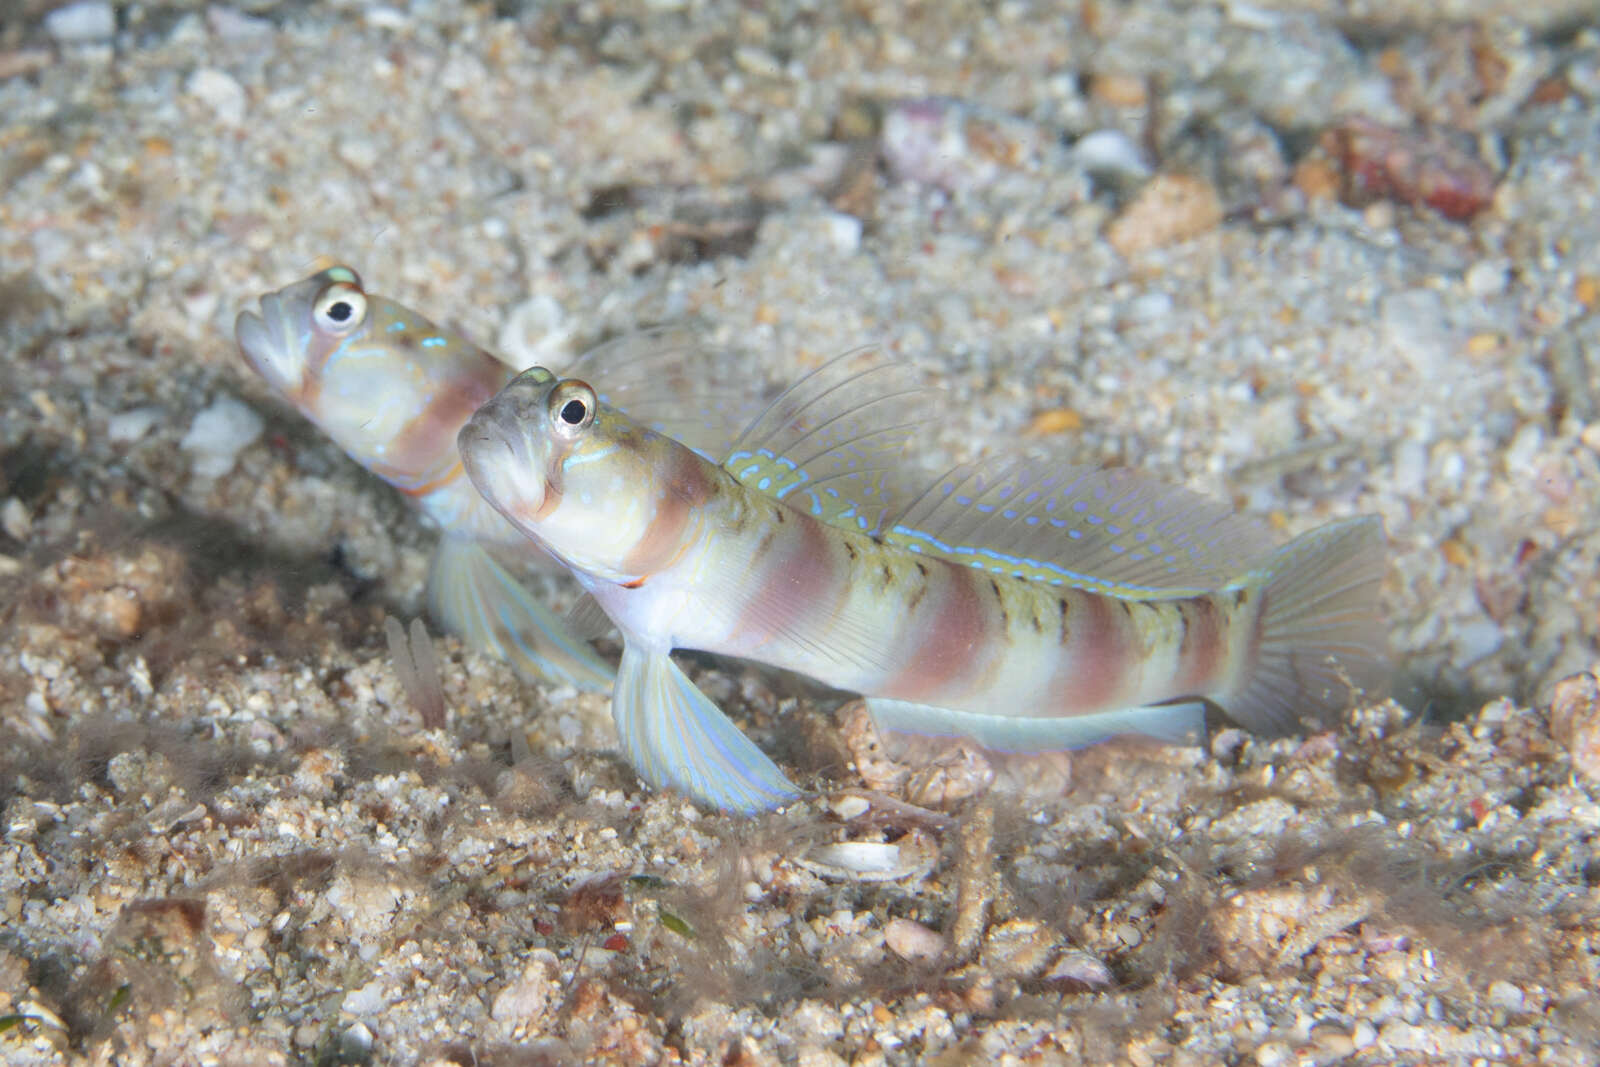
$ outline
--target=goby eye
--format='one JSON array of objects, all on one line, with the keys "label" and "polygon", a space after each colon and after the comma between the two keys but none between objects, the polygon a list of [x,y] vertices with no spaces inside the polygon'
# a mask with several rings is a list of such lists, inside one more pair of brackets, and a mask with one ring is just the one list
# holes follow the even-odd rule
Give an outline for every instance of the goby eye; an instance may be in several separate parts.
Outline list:
[{"label": "goby eye", "polygon": [[548,403],[548,411],[551,424],[555,432],[566,437],[575,436],[592,424],[596,412],[597,400],[593,389],[582,380],[572,379],[559,383],[551,392]]},{"label": "goby eye", "polygon": [[313,306],[313,316],[316,327],[324,332],[343,334],[353,331],[364,322],[367,312],[367,299],[358,286],[343,282],[336,282],[326,287],[318,296]]}]

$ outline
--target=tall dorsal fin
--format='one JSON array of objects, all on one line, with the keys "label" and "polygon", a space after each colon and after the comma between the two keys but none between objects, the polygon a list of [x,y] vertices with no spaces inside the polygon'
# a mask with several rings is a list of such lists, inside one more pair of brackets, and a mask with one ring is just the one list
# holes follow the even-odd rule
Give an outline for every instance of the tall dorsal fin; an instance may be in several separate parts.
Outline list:
[{"label": "tall dorsal fin", "polygon": [[890,522],[885,539],[910,549],[988,570],[1045,582],[1117,594],[1166,596],[1211,591],[1243,576],[1275,548],[1271,535],[1252,520],[1232,513],[1228,506],[1181,488],[1163,485],[1129,470],[1061,466],[1040,458],[1019,456],[962,464],[933,483]]},{"label": "tall dorsal fin", "polygon": [[586,351],[560,373],[589,381],[602,401],[627,413],[632,419],[682,443],[717,463],[721,461],[735,438],[765,409],[773,393],[761,388],[760,375],[752,371],[748,354],[709,343],[702,329],[693,322],[680,322],[623,334]]},{"label": "tall dorsal fin", "polygon": [[739,481],[829,523],[879,534],[885,516],[906,502],[907,450],[914,434],[933,419],[933,400],[940,395],[910,365],[893,360],[875,347],[850,351],[822,365],[777,396],[733,443],[723,466]]}]

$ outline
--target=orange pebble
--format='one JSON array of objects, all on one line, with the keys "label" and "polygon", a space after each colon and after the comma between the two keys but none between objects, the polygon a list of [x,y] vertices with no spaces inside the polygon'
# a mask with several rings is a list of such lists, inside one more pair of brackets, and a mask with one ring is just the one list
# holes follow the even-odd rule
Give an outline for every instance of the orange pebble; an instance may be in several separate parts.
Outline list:
[{"label": "orange pebble", "polygon": [[1083,427],[1082,415],[1071,409],[1057,408],[1041,412],[1035,416],[1030,424],[1028,433],[1043,436],[1078,431]]}]

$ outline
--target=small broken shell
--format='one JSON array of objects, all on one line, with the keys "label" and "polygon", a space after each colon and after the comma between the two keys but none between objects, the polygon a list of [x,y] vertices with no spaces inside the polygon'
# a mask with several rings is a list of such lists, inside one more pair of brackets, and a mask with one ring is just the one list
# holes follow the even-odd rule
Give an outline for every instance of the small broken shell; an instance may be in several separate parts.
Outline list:
[{"label": "small broken shell", "polygon": [[846,794],[831,801],[829,805],[831,811],[841,820],[848,821],[857,818],[871,809],[870,801],[858,794]]},{"label": "small broken shell", "polygon": [[937,857],[937,848],[920,833],[913,832],[893,843],[846,841],[819,846],[794,861],[804,869],[823,878],[834,880],[877,881],[894,881],[914,876],[921,877],[931,872]]},{"label": "small broken shell", "polygon": [[1112,972],[1104,963],[1085,952],[1077,950],[1067,950],[1061,954],[1042,976],[1042,981],[1074,983],[1093,988],[1110,985],[1113,980]]}]

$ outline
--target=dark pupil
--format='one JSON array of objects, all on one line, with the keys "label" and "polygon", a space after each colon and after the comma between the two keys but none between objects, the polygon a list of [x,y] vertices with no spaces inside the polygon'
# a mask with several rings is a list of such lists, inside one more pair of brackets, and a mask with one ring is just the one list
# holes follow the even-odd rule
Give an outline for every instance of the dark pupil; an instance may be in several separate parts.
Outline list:
[{"label": "dark pupil", "polygon": [[586,406],[582,400],[574,399],[565,403],[561,409],[560,416],[565,423],[575,426],[582,422],[586,414]]},{"label": "dark pupil", "polygon": [[337,301],[328,308],[327,315],[333,322],[342,323],[351,317],[353,310],[350,304],[344,301]]}]

